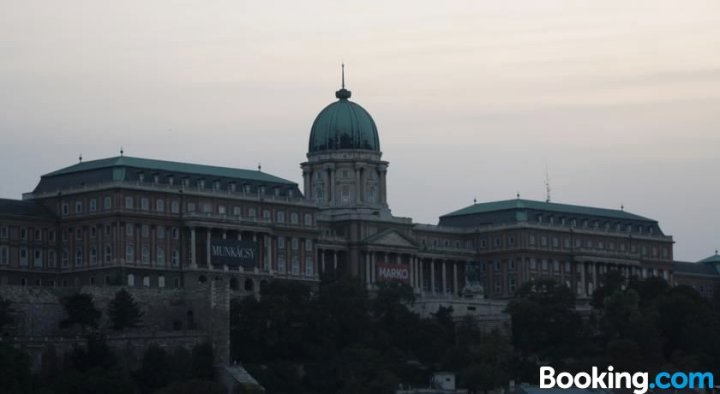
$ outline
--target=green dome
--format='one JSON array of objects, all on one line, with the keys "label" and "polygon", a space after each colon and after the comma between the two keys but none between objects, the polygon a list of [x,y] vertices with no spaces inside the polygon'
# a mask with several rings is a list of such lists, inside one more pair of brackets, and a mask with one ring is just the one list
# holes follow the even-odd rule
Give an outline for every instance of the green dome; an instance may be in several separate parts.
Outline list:
[{"label": "green dome", "polygon": [[369,113],[359,105],[348,100],[351,95],[350,91],[343,88],[336,92],[337,101],[324,108],[318,115],[312,125],[309,143],[309,153],[324,151],[349,149],[356,150],[367,150],[379,152],[380,148],[379,139],[376,125]]}]

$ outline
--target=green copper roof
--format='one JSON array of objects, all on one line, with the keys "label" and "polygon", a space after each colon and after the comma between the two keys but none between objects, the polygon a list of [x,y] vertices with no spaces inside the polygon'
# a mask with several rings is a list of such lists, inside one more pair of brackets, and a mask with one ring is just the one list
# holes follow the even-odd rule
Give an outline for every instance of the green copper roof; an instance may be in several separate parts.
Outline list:
[{"label": "green copper roof", "polygon": [[578,215],[596,216],[616,219],[635,220],[650,221],[655,222],[653,220],[621,210],[606,209],[566,204],[520,199],[508,200],[474,204],[462,209],[444,215],[441,217],[468,215],[506,210],[524,210],[528,209],[542,211]]},{"label": "green copper roof", "polygon": [[717,250],[716,250],[714,255],[708,257],[699,261],[699,263],[720,263],[720,255],[719,255]]},{"label": "green copper roof", "polygon": [[43,177],[48,177],[67,174],[106,168],[113,168],[128,167],[177,173],[199,175],[214,177],[232,178],[263,182],[279,183],[293,185],[296,183],[256,170],[238,169],[234,168],[213,166],[178,162],[139,158],[124,156],[115,157],[83,162],[43,175]]},{"label": "green copper roof", "polygon": [[312,125],[308,149],[310,153],[321,151],[348,149],[356,149],[376,151],[380,150],[379,138],[376,124],[368,112],[359,105],[348,100],[352,93],[344,87],[336,92],[337,101],[324,108],[318,115]]}]

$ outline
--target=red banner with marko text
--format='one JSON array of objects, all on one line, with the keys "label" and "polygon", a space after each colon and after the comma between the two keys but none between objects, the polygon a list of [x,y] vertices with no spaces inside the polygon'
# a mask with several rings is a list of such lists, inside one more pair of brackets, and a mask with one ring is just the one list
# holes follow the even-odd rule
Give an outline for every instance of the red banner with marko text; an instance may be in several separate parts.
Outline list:
[{"label": "red banner with marko text", "polygon": [[377,263],[376,266],[376,276],[378,281],[388,281],[395,280],[410,283],[410,274],[408,266],[399,264]]}]

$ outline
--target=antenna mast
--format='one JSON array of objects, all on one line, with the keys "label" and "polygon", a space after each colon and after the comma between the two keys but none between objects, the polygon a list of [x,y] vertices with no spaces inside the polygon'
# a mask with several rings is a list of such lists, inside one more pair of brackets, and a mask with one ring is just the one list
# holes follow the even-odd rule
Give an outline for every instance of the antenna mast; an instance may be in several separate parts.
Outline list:
[{"label": "antenna mast", "polygon": [[551,193],[550,180],[548,167],[546,162],[546,177],[545,181],[546,193],[546,201],[547,203],[551,202]]}]

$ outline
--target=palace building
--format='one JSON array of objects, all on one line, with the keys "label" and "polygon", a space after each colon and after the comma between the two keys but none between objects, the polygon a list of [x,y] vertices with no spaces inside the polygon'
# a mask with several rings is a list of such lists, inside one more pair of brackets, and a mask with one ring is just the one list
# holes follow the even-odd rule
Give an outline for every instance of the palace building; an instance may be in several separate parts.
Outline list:
[{"label": "palace building", "polygon": [[343,83],[334,101],[320,112],[311,127],[306,161],[301,164],[304,186],[260,171],[121,156],[78,163],[43,175],[35,189],[20,200],[0,200],[0,285],[63,287],[118,285],[157,288],[190,288],[198,283],[221,280],[239,294],[256,292],[265,281],[280,279],[316,284],[325,275],[349,274],[361,279],[370,291],[384,280],[402,280],[422,298],[450,298],[477,295],[495,299],[507,299],[524,282],[550,277],[572,288],[581,299],[590,296],[607,270],[617,270],[627,277],[659,276],[672,283],[708,286],[718,283],[718,271],[703,264],[673,262],[673,237],[664,234],[657,221],[619,210],[519,199],[478,203],[442,215],[436,225],[414,223],[411,219],[393,216],[387,202],[387,175],[389,163],[383,160],[378,129],[371,115],[354,101]]}]

